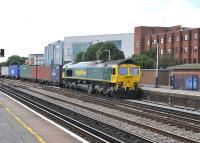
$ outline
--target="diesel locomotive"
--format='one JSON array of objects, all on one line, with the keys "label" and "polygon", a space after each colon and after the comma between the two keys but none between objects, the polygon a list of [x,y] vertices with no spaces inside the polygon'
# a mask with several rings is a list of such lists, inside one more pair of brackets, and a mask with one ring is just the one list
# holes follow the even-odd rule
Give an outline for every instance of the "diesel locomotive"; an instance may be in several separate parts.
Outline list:
[{"label": "diesel locomotive", "polygon": [[124,60],[102,61],[94,61],[82,62],[74,64],[70,64],[63,66],[62,76],[63,84],[64,84],[66,88],[79,89],[83,89],[87,90],[88,94],[95,93],[99,93],[104,95],[113,96],[119,98],[137,98],[141,96],[141,90],[139,86],[140,84],[140,79],[141,73],[140,68],[134,61],[130,59],[129,59]]}]

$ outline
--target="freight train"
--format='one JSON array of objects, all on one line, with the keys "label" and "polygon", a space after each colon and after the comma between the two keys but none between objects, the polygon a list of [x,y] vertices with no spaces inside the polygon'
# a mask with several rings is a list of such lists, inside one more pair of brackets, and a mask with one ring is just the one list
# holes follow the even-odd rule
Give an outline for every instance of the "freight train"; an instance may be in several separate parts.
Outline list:
[{"label": "freight train", "polygon": [[140,74],[141,76],[140,68],[135,62],[130,59],[124,60],[102,61],[90,61],[64,65],[63,67],[59,65],[42,66],[30,65],[11,65],[8,67],[1,67],[1,77],[6,77],[19,79],[26,80],[37,81],[35,82],[46,83],[52,85],[60,86],[66,88],[79,89],[87,91],[89,95],[92,93],[97,93],[114,97],[121,98],[137,98],[141,96],[141,90],[139,86],[140,84]]}]

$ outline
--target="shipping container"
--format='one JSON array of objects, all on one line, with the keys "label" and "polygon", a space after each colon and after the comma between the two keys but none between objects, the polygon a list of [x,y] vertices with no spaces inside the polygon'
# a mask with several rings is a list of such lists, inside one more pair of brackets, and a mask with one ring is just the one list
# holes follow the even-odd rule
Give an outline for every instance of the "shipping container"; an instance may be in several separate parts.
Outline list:
[{"label": "shipping container", "polygon": [[37,73],[36,75],[37,71],[37,66],[30,66],[30,79],[32,80],[36,80],[37,78]]},{"label": "shipping container", "polygon": [[20,68],[20,77],[24,79],[29,79],[30,77],[30,66],[28,65],[21,65]]},{"label": "shipping container", "polygon": [[1,67],[1,76],[4,77],[8,76],[8,67]]},{"label": "shipping container", "polygon": [[49,66],[37,66],[37,79],[41,81],[50,81],[51,79],[51,67]]},{"label": "shipping container", "polygon": [[19,65],[10,65],[8,68],[8,76],[12,78],[19,78],[20,76],[20,69]]},{"label": "shipping container", "polygon": [[58,65],[53,66],[52,64],[51,69],[51,81],[54,82],[60,82],[61,80],[61,73],[62,67]]}]

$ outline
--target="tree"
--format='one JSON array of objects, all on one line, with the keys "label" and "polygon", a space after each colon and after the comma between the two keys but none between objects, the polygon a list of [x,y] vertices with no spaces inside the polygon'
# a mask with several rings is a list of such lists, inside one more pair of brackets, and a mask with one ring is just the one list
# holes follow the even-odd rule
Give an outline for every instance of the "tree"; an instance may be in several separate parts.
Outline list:
[{"label": "tree", "polygon": [[76,62],[80,62],[84,61],[85,56],[85,52],[79,52],[76,57]]},{"label": "tree", "polygon": [[118,49],[117,48],[115,45],[109,42],[99,42],[99,43],[91,45],[88,49],[85,54],[85,59],[86,61],[101,60],[108,60],[108,52],[106,52],[106,50],[110,50],[110,54],[111,60],[113,60],[124,59],[125,57],[123,53],[123,52]]},{"label": "tree", "polygon": [[97,60],[96,54],[99,49],[104,45],[104,42],[99,42],[99,43],[91,45],[87,50],[85,53],[85,57],[84,60],[89,61]]},{"label": "tree", "polygon": [[25,63],[26,58],[25,57],[21,57],[17,55],[13,55],[13,56],[8,57],[7,64],[10,65],[20,65]]},{"label": "tree", "polygon": [[140,55],[133,55],[132,58],[142,69],[151,69],[155,68],[155,60],[151,58],[144,54]]},{"label": "tree", "polygon": [[2,62],[1,61],[0,66],[8,66],[8,63],[6,62]]},{"label": "tree", "polygon": [[173,59],[170,54],[166,53],[162,55],[161,55],[159,59],[159,67],[164,68],[166,68],[170,66],[174,66],[181,63],[180,62],[178,59]]},{"label": "tree", "polygon": [[123,59],[125,58],[124,53],[117,48],[114,44],[107,42],[105,43],[104,44],[101,48],[100,46],[100,48],[97,52],[96,54],[97,58],[97,59],[102,60],[108,60],[109,54],[109,52],[106,50],[110,50],[110,56],[110,60],[116,60]]},{"label": "tree", "polygon": [[150,50],[144,52],[143,54],[144,54],[153,59],[156,60],[157,53],[157,49],[155,48],[150,48]]},{"label": "tree", "polygon": [[21,57],[20,62],[21,64],[25,64],[26,62],[27,59],[28,61],[28,57]]}]

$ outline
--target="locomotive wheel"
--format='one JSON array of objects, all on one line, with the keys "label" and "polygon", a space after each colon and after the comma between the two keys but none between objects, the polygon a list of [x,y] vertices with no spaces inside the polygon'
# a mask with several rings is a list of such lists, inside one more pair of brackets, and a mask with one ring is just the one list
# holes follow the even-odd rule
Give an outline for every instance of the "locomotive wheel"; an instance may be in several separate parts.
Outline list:
[{"label": "locomotive wheel", "polygon": [[69,89],[69,82],[65,83],[65,88],[68,89]]},{"label": "locomotive wheel", "polygon": [[116,95],[117,94],[113,91],[109,91],[108,95],[109,97],[113,97],[113,99]]},{"label": "locomotive wheel", "polygon": [[108,95],[108,91],[107,87],[104,87],[102,92],[103,94],[103,95],[107,96]]},{"label": "locomotive wheel", "polygon": [[92,84],[89,84],[88,87],[88,95],[91,95],[93,91],[93,89],[94,89]]}]

